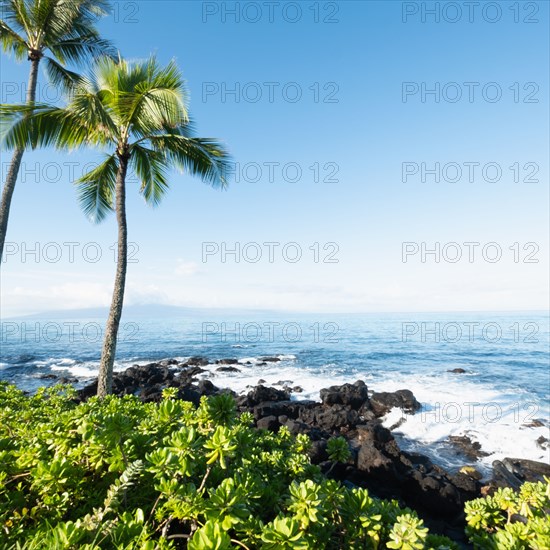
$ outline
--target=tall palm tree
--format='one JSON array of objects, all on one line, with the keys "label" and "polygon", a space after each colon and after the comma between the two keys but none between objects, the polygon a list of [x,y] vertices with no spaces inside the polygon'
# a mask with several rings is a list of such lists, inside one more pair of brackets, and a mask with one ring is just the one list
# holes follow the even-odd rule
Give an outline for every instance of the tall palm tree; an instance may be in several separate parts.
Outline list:
[{"label": "tall palm tree", "polygon": [[96,146],[108,150],[105,161],[77,181],[80,202],[86,214],[97,222],[102,220],[109,211],[115,209],[118,228],[118,250],[116,274],[111,306],[105,332],[98,379],[98,395],[102,397],[111,392],[118,329],[122,311],[127,265],[127,225],[125,205],[127,170],[133,169],[141,182],[140,191],[147,203],[157,205],[168,188],[167,171],[171,165],[198,176],[214,186],[225,187],[228,156],[224,148],[213,139],[195,137],[187,108],[187,96],[180,72],[173,61],[165,67],[160,67],[155,58],[142,62],[131,63],[104,58],[98,61],[89,77],[83,77],[73,92],[66,108],[36,104],[31,106],[0,105],[0,114],[10,126],[1,133],[6,147],[51,146],[63,149],[72,149],[86,145]]},{"label": "tall palm tree", "polygon": [[[55,84],[65,88],[70,87],[77,75],[65,68],[67,62],[79,64],[93,57],[110,53],[112,48],[108,41],[101,39],[95,26],[96,19],[108,13],[110,4],[109,0],[0,0],[0,41],[5,52],[14,54],[16,60],[29,59],[30,67],[26,98],[28,104],[34,103],[36,96],[39,64],[43,60],[50,80]],[[19,147],[14,151],[2,193],[0,205],[0,266],[6,236],[10,206],[24,151]]]}]

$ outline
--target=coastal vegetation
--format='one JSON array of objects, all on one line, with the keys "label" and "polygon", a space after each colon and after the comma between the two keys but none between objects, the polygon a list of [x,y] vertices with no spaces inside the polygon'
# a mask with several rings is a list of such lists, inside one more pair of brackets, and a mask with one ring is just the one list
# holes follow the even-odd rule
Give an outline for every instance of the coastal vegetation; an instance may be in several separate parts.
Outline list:
[{"label": "coastal vegetation", "polygon": [[[71,386],[55,386],[30,396],[3,382],[0,386],[0,536],[3,549],[82,548],[150,549],[183,548],[206,550],[238,548],[251,549],[367,548],[374,549],[456,549],[460,547],[450,539],[431,533],[413,510],[400,506],[399,502],[376,499],[364,488],[348,486],[327,477],[309,459],[310,438],[302,434],[294,436],[283,426],[276,432],[254,429],[251,413],[238,414],[233,396],[226,394],[201,399],[199,406],[176,398],[177,389],[167,388],[160,402],[144,403],[134,396],[81,399]],[[466,503],[467,534],[477,548],[542,550],[550,547],[550,483],[525,483],[518,493],[508,489],[498,491],[491,497]],[[335,438],[327,449],[332,462],[348,458],[344,439]]]}]

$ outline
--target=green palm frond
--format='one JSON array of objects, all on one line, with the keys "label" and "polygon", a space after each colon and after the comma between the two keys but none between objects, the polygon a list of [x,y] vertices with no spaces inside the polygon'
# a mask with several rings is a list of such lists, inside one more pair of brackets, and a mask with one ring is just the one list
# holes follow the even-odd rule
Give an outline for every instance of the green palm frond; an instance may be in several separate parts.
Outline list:
[{"label": "green palm frond", "polygon": [[16,31],[12,29],[2,20],[0,20],[0,42],[4,51],[9,53],[13,53],[17,60],[22,60],[27,56],[28,48],[27,44],[24,38],[19,35]]},{"label": "green palm frond", "polygon": [[59,149],[72,150],[89,143],[102,143],[103,134],[88,125],[86,120],[70,109],[41,104],[27,104],[23,105],[0,105],[0,116],[2,120],[0,127],[0,135],[3,147],[8,149],[21,148],[32,148],[54,146]]},{"label": "green palm frond", "polygon": [[121,80],[119,84],[121,89],[126,92],[118,97],[118,107],[121,118],[134,133],[140,137],[164,127],[174,128],[187,123],[189,118],[187,104],[188,95],[181,74],[174,61],[170,62],[166,67],[160,67],[154,57],[146,62],[132,65],[126,64],[120,74]]},{"label": "green palm frond", "polygon": [[65,68],[51,57],[44,57],[45,64],[45,68],[49,79],[54,85],[62,90],[66,93],[73,91],[80,81],[80,75]]},{"label": "green palm frond", "polygon": [[79,10],[88,18],[97,18],[109,15],[112,10],[112,5],[111,0],[82,0]]},{"label": "green palm frond", "polygon": [[[61,110],[56,107],[45,104],[30,103],[21,105],[10,105],[4,104],[0,105],[0,135],[3,148],[9,149],[22,148],[34,148],[38,143],[50,144],[48,143],[57,142],[57,135],[59,131],[57,124],[61,116]],[[44,119],[46,122],[43,127],[43,133],[39,136],[37,132],[38,121]],[[52,123],[48,123],[51,119]]]},{"label": "green palm frond", "polygon": [[27,38],[32,32],[32,22],[26,5],[24,0],[1,0],[0,7],[0,12],[5,23],[21,34],[26,34]]},{"label": "green palm frond", "polygon": [[58,33],[62,33],[68,26],[70,20],[69,13],[74,13],[74,8],[72,4],[67,9],[63,10],[56,9],[57,0],[42,0],[31,2],[28,6],[29,17],[34,35],[28,37],[29,41],[33,48],[40,49],[40,47],[48,38],[53,36]]},{"label": "green palm frond", "polygon": [[78,200],[84,212],[92,222],[98,223],[102,221],[109,212],[113,210],[114,204],[115,189],[118,167],[118,163],[116,155],[110,155],[102,163],[75,182],[77,188]]},{"label": "green palm frond", "polygon": [[188,120],[188,115],[187,110],[181,99],[181,94],[176,90],[164,88],[155,88],[144,91],[138,90],[137,96],[130,107],[130,118],[127,122],[137,136],[143,136],[162,127],[175,128],[185,124]]},{"label": "green palm frond", "polygon": [[63,63],[71,62],[78,65],[90,57],[108,56],[112,57],[116,57],[116,49],[112,45],[110,41],[100,38],[98,33],[89,33],[85,34],[81,34],[50,44],[49,47],[50,51]]},{"label": "green palm frond", "polygon": [[155,151],[138,145],[132,146],[131,164],[139,178],[141,183],[140,191],[143,195],[147,203],[153,206],[157,206],[168,189],[167,175],[168,163],[166,156],[161,153]]},{"label": "green palm frond", "polygon": [[92,93],[85,87],[79,87],[74,92],[73,98],[68,108],[74,117],[87,127],[88,131],[87,138],[95,144],[106,145],[111,142],[117,142],[120,136],[120,130],[117,125],[117,121],[110,109],[106,106],[102,92]]},{"label": "green palm frond", "polygon": [[149,141],[153,150],[165,153],[172,163],[182,170],[200,177],[204,181],[215,187],[225,188],[227,184],[227,175],[230,169],[230,157],[225,148],[215,140],[210,138],[188,137],[181,131],[174,131],[161,135],[150,136]]}]

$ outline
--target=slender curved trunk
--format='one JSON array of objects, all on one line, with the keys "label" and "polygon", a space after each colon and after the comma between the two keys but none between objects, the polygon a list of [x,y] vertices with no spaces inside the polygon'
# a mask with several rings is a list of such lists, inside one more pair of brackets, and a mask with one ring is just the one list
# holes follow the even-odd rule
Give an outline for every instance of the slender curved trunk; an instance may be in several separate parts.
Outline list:
[{"label": "slender curved trunk", "polygon": [[[16,148],[13,155],[3,189],[0,205],[0,267],[2,263],[3,252],[7,230],[10,207],[24,151],[24,148]],[[27,93],[27,104],[35,101],[40,56],[31,58],[31,65],[30,69]]]},{"label": "slender curved trunk", "polygon": [[116,351],[118,330],[123,307],[127,264],[127,226],[125,206],[125,181],[129,158],[125,155],[119,155],[119,166],[116,183],[116,215],[118,230],[117,267],[110,311],[106,326],[99,371],[97,393],[98,397],[104,397],[112,392],[113,369]]}]

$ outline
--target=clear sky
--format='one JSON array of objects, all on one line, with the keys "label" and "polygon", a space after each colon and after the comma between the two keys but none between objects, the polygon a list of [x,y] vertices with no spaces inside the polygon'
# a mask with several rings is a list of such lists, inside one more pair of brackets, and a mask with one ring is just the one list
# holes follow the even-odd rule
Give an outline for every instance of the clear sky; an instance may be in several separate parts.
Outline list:
[{"label": "clear sky", "polygon": [[[101,28],[127,58],[145,58],[154,52],[163,63],[174,57],[180,64],[190,92],[191,110],[201,136],[214,136],[226,142],[237,164],[228,191],[216,191],[192,177],[173,172],[170,191],[158,209],[147,208],[131,179],[128,192],[128,222],[134,262],[129,265],[126,303],[313,311],[427,311],[544,309],[548,304],[549,196],[549,2],[417,2],[383,1],[220,2],[143,0],[117,2],[115,12],[101,23]],[[115,270],[112,247],[117,235],[114,216],[94,227],[79,209],[70,179],[100,157],[90,149],[70,154],[43,150],[26,153],[13,202],[1,281],[2,314],[8,316],[58,309],[108,305]],[[29,65],[1,56],[2,102],[19,102],[23,96]],[[42,73],[38,98],[57,100]],[[2,152],[2,180],[11,156]],[[439,254],[421,254],[439,248]]]}]

